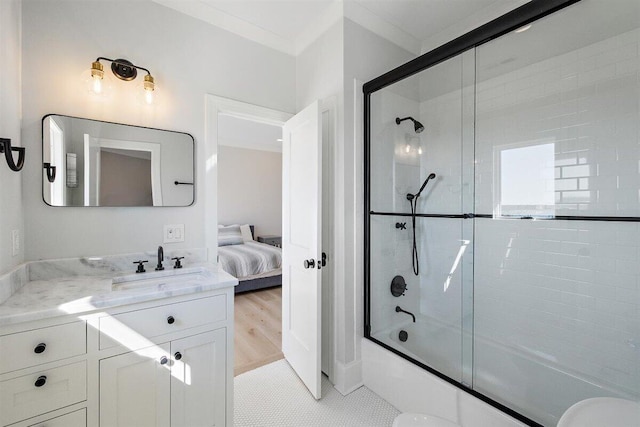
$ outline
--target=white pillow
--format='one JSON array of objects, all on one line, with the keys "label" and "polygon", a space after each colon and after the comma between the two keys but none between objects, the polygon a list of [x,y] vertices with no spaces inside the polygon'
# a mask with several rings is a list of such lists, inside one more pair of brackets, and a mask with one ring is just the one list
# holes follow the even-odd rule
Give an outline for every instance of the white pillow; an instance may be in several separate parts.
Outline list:
[{"label": "white pillow", "polygon": [[248,224],[244,224],[246,225],[240,225],[240,229],[244,242],[249,242],[253,241],[253,239],[250,227]]},{"label": "white pillow", "polygon": [[218,227],[218,246],[227,246],[232,245],[243,244],[244,242],[240,229],[239,225],[234,225],[226,227]]}]

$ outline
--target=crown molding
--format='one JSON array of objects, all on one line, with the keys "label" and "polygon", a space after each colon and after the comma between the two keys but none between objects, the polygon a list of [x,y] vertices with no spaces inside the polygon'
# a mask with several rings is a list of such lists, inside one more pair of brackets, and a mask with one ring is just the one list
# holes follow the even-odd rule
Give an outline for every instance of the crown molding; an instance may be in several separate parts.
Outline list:
[{"label": "crown molding", "polygon": [[201,1],[157,0],[152,0],[156,3],[175,10],[218,27],[245,38],[289,55],[296,56],[295,41],[283,37],[243,20],[219,10]]},{"label": "crown molding", "polygon": [[372,32],[406,50],[416,55],[421,54],[422,42],[400,28],[386,21],[356,1],[343,1],[344,7],[344,16]]}]

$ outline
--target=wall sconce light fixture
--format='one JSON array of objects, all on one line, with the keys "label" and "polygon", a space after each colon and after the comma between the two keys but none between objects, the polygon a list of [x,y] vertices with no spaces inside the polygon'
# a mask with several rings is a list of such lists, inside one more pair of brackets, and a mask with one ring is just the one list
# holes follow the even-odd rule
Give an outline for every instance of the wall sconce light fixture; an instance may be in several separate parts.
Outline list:
[{"label": "wall sconce light fixture", "polygon": [[128,81],[134,80],[137,76],[139,69],[147,73],[144,77],[143,85],[145,102],[149,104],[153,103],[154,97],[155,84],[154,79],[149,70],[143,67],[138,66],[127,60],[123,59],[111,59],[103,57],[98,57],[91,65],[91,69],[92,91],[97,94],[101,94],[103,90],[104,69],[101,61],[106,61],[111,62],[111,69],[114,75],[121,80]]},{"label": "wall sconce light fixture", "polygon": [[[17,172],[21,170],[24,165],[25,151],[25,147],[11,147],[11,139],[0,138],[0,153],[4,153],[6,161],[8,165],[11,170]],[[14,161],[12,152],[18,152],[18,158],[17,162]]]}]

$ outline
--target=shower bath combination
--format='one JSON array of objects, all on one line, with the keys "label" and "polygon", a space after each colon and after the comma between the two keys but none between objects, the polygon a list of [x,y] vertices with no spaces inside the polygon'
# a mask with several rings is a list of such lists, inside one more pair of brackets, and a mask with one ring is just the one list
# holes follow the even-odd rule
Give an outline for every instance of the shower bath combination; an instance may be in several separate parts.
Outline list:
[{"label": "shower bath combination", "polygon": [[[481,406],[474,396],[530,427],[557,426],[576,405],[584,409],[601,399],[623,399],[631,405],[640,400],[640,318],[640,272],[638,265],[640,215],[638,169],[640,65],[640,1],[532,0],[495,19],[363,84],[364,140],[364,335],[372,344],[361,354],[374,362],[388,351],[400,357],[389,360],[385,371],[368,362],[365,384],[377,392],[387,381],[396,381],[397,392],[389,396],[391,404],[404,405],[407,392],[450,393],[429,380],[416,380],[418,370],[409,371],[404,360],[462,390],[449,401],[453,421],[473,412]],[[603,409],[609,416],[600,425],[640,426],[640,422],[617,423],[623,411]],[[422,404],[411,410],[425,409],[439,414],[443,406]],[[412,245],[413,274],[408,273],[407,245]],[[401,233],[405,220],[407,232],[413,223],[414,239]],[[576,18],[585,36],[576,36]],[[424,245],[417,249],[417,236]]]}]

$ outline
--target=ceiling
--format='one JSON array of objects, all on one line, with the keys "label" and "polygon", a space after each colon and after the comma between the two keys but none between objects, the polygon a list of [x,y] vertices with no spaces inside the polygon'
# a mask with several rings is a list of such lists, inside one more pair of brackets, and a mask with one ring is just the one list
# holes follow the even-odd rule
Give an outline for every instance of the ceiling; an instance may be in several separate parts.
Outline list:
[{"label": "ceiling", "polygon": [[231,147],[276,152],[282,152],[282,128],[279,126],[275,126],[224,114],[218,115],[218,144]]},{"label": "ceiling", "polygon": [[417,55],[433,47],[433,43],[441,44],[437,36],[444,37],[446,41],[523,4],[529,0],[155,0],[156,2],[286,53],[296,55],[343,16],[348,18]]}]

